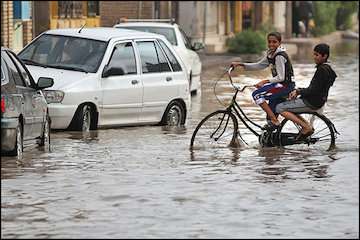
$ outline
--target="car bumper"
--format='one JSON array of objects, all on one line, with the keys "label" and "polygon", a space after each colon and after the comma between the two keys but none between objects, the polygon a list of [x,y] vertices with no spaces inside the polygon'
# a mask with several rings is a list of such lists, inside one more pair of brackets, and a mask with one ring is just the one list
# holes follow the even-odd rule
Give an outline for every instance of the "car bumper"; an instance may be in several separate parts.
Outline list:
[{"label": "car bumper", "polygon": [[70,124],[73,117],[78,106],[76,105],[70,105],[56,104],[50,103],[52,104],[48,104],[49,114],[51,118],[51,128],[54,129],[67,129]]},{"label": "car bumper", "polygon": [[14,149],[16,142],[16,129],[18,125],[18,118],[1,118],[1,151],[10,151]]}]

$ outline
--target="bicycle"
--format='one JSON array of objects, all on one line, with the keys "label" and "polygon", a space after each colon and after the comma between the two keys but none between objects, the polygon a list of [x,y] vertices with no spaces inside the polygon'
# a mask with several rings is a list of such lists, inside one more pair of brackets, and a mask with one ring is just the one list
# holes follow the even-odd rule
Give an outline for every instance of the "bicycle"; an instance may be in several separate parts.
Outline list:
[{"label": "bicycle", "polygon": [[241,88],[234,85],[233,81],[230,74],[234,67],[232,66],[224,73],[223,77],[227,73],[231,84],[235,91],[230,104],[226,109],[213,112],[202,119],[195,129],[191,137],[190,148],[214,146],[219,147],[238,147],[240,144],[239,138],[247,145],[240,133],[239,126],[239,119],[249,131],[257,137],[261,147],[272,147],[276,146],[281,147],[292,145],[297,145],[304,144],[308,147],[313,146],[318,150],[331,151],[335,146],[335,140],[339,134],[334,125],[326,116],[321,113],[315,112],[306,112],[298,113],[297,115],[308,121],[314,129],[314,133],[305,139],[298,140],[296,139],[302,127],[289,120],[283,119],[279,128],[275,131],[271,131],[249,119],[236,100],[239,92],[243,92],[247,88],[255,86],[251,85],[246,85]]}]

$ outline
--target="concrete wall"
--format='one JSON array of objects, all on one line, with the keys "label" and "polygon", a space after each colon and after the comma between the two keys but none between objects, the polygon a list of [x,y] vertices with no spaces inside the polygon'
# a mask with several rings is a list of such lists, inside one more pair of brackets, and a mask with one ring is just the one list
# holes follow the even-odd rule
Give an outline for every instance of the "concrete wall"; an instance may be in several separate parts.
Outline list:
[{"label": "concrete wall", "polygon": [[193,1],[180,1],[179,4],[179,13],[178,23],[188,36],[194,38],[201,38],[202,34],[201,25],[202,21],[201,16],[202,16],[199,10],[198,5],[202,3],[201,2]]},{"label": "concrete wall", "polygon": [[286,26],[286,2],[284,1],[275,1],[273,2],[274,6],[273,11],[274,18],[273,20],[274,26],[277,30],[278,31],[283,34],[284,32],[285,34]]}]

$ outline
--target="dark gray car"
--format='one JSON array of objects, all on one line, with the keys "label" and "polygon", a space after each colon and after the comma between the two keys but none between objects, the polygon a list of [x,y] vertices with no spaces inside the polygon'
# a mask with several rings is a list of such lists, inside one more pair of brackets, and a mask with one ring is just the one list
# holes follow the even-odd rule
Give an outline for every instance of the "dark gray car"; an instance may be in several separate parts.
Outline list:
[{"label": "dark gray car", "polygon": [[44,146],[44,149],[50,149],[50,118],[48,114],[48,109],[46,101],[41,90],[53,86],[53,79],[49,78],[40,78],[36,84],[31,75],[24,64],[17,58],[16,54],[9,49],[1,47],[1,155],[9,155],[22,157],[23,147],[35,142],[40,146]]}]

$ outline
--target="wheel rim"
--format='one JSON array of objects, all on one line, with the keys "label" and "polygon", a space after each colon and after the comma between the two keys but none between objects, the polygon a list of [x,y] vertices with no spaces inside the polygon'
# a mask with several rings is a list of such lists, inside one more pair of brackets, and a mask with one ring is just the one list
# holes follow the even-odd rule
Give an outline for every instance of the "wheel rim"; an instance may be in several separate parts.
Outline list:
[{"label": "wheel rim", "polygon": [[[314,129],[314,133],[305,141],[300,144],[292,145],[288,147],[299,149],[307,149],[317,151],[328,151],[333,149],[335,145],[335,137],[333,129],[323,118],[317,115],[309,113],[304,113],[299,115],[308,122]],[[288,133],[295,135],[298,134],[301,129],[302,128],[289,120],[284,120],[281,130],[281,134]],[[280,138],[280,144],[285,145],[281,140]],[[278,136],[281,138],[281,135]]]},{"label": "wheel rim", "polygon": [[23,152],[22,137],[21,127],[19,125],[17,128],[17,139],[16,143],[17,153],[17,158],[20,159],[22,158]]},{"label": "wheel rim", "polygon": [[194,149],[215,148],[224,147],[222,148],[234,147],[238,147],[240,143],[236,133],[237,131],[237,125],[236,121],[235,116],[226,112],[218,112],[211,114],[202,120],[196,128],[194,132],[191,140],[190,147]]},{"label": "wheel rim", "polygon": [[181,108],[177,105],[175,105],[170,108],[170,109],[167,116],[167,125],[172,126],[176,126],[180,125],[182,116],[182,112]]},{"label": "wheel rim", "polygon": [[85,106],[83,112],[84,110],[83,114],[83,118],[82,131],[89,131],[90,129],[91,119],[91,115],[90,108],[87,106]]}]

